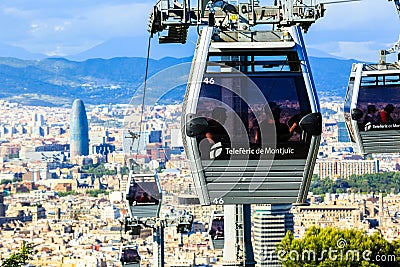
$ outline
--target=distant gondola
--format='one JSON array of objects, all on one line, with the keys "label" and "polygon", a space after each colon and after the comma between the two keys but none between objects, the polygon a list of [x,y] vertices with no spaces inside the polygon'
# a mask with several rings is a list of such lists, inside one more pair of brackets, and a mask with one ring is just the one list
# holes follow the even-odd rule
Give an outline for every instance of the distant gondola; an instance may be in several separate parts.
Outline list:
[{"label": "distant gondola", "polygon": [[209,226],[209,234],[212,246],[212,249],[223,249],[224,245],[224,214],[219,212],[219,211],[214,210],[211,215]]},{"label": "distant gondola", "polygon": [[135,174],[131,171],[129,176],[127,189],[126,190],[126,198],[129,209],[129,214],[131,218],[149,218],[158,217],[159,212],[161,204],[161,190],[157,174]]},{"label": "distant gondola", "polygon": [[123,267],[140,267],[140,262],[141,258],[136,246],[128,245],[121,245],[120,252],[120,261]]},{"label": "distant gondola", "polygon": [[185,234],[189,234],[192,230],[194,218],[195,217],[191,214],[186,214],[179,218],[179,220],[177,224],[177,233]]},{"label": "distant gondola", "polygon": [[282,31],[262,32],[251,31],[243,33],[233,31],[222,32],[216,37],[215,30],[211,27],[204,28],[200,37],[193,61],[183,107],[183,118],[185,133],[184,144],[201,204],[244,204],[267,203],[274,204],[304,202],[313,170],[320,139],[322,125],[318,102],[300,28],[293,26]]},{"label": "distant gondola", "polygon": [[351,140],[358,145],[359,152],[363,154],[376,153],[400,153],[400,67],[399,63],[389,64],[384,61],[379,64],[353,64],[350,76],[344,107],[344,114],[346,124]]}]

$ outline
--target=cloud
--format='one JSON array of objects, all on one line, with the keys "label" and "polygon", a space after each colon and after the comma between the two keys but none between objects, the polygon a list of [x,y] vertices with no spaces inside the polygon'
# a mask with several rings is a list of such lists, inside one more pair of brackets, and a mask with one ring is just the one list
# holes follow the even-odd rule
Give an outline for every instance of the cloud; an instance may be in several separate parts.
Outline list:
[{"label": "cloud", "polygon": [[326,9],[325,16],[312,25],[308,33],[304,36],[307,46],[314,48],[339,57],[376,62],[379,49],[385,49],[391,46],[397,39],[400,21],[394,6],[393,2],[372,0],[364,0],[359,2],[325,5]]},{"label": "cloud", "polygon": [[373,62],[378,60],[378,51],[375,49],[376,45],[374,42],[370,41],[371,42],[337,42],[337,45],[334,50],[329,52],[331,54],[335,56],[350,59],[360,59],[364,61],[366,61]]},{"label": "cloud", "polygon": [[10,6],[0,5],[0,13],[4,15],[0,20],[1,25],[7,25],[11,21],[13,26],[12,30],[5,27],[0,28],[0,41],[9,44],[22,47],[33,52],[49,53],[54,54],[55,51],[61,54],[66,54],[75,53],[89,48],[99,43],[115,37],[145,35],[147,32],[147,22],[149,14],[146,10],[150,11],[152,5],[143,1],[139,2],[125,1],[121,0],[111,1],[99,0],[101,1],[79,1],[75,0],[65,1],[42,0],[36,1],[20,1],[8,2]]},{"label": "cloud", "polygon": [[326,10],[324,18],[320,19],[313,27],[317,31],[321,30],[325,31],[336,30],[334,31],[364,30],[364,28],[371,30],[386,28],[398,28],[398,25],[391,25],[388,23],[393,23],[393,20],[398,18],[393,2],[373,0],[361,0],[363,1],[331,4],[325,5]]},{"label": "cloud", "polygon": [[[143,38],[148,35],[147,30],[148,17],[155,0],[50,0],[38,0],[32,1],[18,0],[0,2],[0,42],[21,47],[33,52],[63,55],[74,54],[81,52],[113,38],[126,37],[134,37]],[[357,2],[325,5],[326,11],[324,17],[316,22],[305,36],[306,44],[309,46],[331,54],[353,58],[362,59],[375,57],[378,50],[389,46],[397,39],[400,22],[392,2],[377,0],[365,0]],[[192,4],[197,4],[197,0],[192,0]]]},{"label": "cloud", "polygon": [[342,41],[337,42],[326,42],[315,45],[308,45],[308,48],[315,49],[325,52],[333,56],[346,59],[355,59],[360,61],[369,62],[377,62],[379,50],[386,49],[390,48],[394,43],[383,43],[374,41],[360,42]]}]

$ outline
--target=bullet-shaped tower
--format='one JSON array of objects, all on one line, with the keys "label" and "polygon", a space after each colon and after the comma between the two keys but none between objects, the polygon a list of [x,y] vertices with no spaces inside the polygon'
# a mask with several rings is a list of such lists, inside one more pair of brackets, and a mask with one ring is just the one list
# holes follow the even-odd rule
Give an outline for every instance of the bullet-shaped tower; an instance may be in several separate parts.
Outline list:
[{"label": "bullet-shaped tower", "polygon": [[85,107],[83,101],[80,99],[76,99],[73,103],[72,107],[70,123],[70,157],[73,158],[76,156],[84,155],[88,155],[89,151],[88,122]]}]

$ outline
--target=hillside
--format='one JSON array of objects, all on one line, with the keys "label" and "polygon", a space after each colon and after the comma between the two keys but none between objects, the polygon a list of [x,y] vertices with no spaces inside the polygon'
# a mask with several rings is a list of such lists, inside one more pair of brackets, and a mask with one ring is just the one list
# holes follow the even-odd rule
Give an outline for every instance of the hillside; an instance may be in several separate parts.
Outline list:
[{"label": "hillside", "polygon": [[[106,59],[92,59],[80,62],[59,58],[50,58],[42,60],[25,60],[2,57],[0,61],[0,99],[5,99],[25,104],[51,106],[70,105],[75,98],[80,98],[89,104],[128,103],[132,100],[136,102],[141,98],[139,93],[134,98],[135,92],[143,85],[145,70],[146,58],[125,57]],[[162,60],[149,60],[148,103],[153,105],[156,101],[164,103],[172,103],[182,101],[190,66],[191,58],[163,58]],[[311,57],[310,61],[316,86],[320,96],[344,96],[347,81],[352,61],[329,58],[319,58]]]}]

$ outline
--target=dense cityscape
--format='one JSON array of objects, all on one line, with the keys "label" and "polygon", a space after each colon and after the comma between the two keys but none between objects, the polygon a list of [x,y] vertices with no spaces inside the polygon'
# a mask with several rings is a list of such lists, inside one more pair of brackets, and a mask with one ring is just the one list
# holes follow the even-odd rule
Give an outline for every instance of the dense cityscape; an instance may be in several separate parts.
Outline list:
[{"label": "dense cityscape", "polygon": [[[119,259],[121,242],[137,244],[144,266],[152,266],[152,229],[144,230],[134,239],[123,231],[122,223],[129,213],[125,198],[129,169],[133,160],[149,172],[157,171],[163,192],[162,214],[171,214],[185,211],[194,215],[194,226],[188,234],[177,233],[176,227],[167,227],[165,231],[165,254],[166,266],[221,266],[222,250],[212,246],[209,231],[210,214],[216,209],[223,210],[221,206],[199,206],[183,147],[180,127],[181,105],[172,105],[145,107],[142,126],[140,107],[127,105],[88,105],[79,111],[86,113],[88,124],[88,150],[82,155],[71,148],[71,136],[74,132],[74,126],[70,119],[74,108],[28,106],[0,100],[0,206],[0,232],[2,239],[0,246],[0,262],[20,248],[22,241],[34,244],[33,266],[121,266]],[[292,209],[294,220],[294,236],[300,238],[312,225],[364,230],[368,233],[380,232],[388,241],[398,239],[400,234],[398,219],[400,207],[400,196],[398,192],[390,189],[386,192],[362,192],[346,189],[336,192],[309,193],[310,206],[297,206]],[[321,144],[314,174],[316,180],[346,181],[355,176],[400,170],[400,155],[376,155],[368,158],[358,155],[349,139],[344,122],[341,99],[322,99],[321,104],[324,125]],[[258,211],[253,219],[254,225],[262,224],[262,205],[251,208]],[[139,134],[141,138],[135,139],[132,134]]]}]

